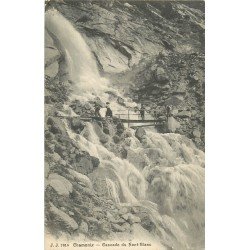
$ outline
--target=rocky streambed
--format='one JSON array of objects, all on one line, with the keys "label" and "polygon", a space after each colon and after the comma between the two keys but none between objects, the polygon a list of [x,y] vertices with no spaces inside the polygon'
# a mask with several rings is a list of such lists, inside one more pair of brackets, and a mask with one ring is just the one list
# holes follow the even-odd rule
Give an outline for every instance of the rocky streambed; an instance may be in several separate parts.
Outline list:
[{"label": "rocky streambed", "polygon": [[[186,4],[172,3],[167,4],[112,1],[65,1],[59,2],[51,2],[45,11],[53,11],[48,15],[60,15],[59,20],[68,20],[72,26],[67,24],[73,35],[81,35],[86,44],[79,40],[78,47],[72,46],[73,37],[64,36],[56,23],[53,32],[47,26],[45,32],[45,204],[45,221],[47,233],[59,238],[66,235],[72,239],[78,237],[88,240],[138,239],[138,233],[160,243],[163,249],[201,249],[204,242],[204,152],[198,149],[204,149],[204,13],[198,8],[192,8]],[[106,119],[90,122],[83,121],[81,117],[94,117],[94,103],[98,101],[103,108],[107,99],[119,108],[126,108],[126,97],[138,104],[145,103],[147,112],[153,116],[156,110],[158,117],[166,117],[165,109],[167,105],[172,106],[174,116],[181,125],[176,134],[164,134],[164,131],[153,131],[149,129],[130,129],[123,126],[118,119]],[[103,77],[109,79],[111,88],[98,94],[85,89],[79,90],[79,83],[74,79],[81,79],[87,85],[85,76],[94,75],[94,81],[104,84]],[[83,62],[86,55],[90,58],[88,72],[78,68],[80,58]],[[59,39],[65,39],[63,44]]]}]

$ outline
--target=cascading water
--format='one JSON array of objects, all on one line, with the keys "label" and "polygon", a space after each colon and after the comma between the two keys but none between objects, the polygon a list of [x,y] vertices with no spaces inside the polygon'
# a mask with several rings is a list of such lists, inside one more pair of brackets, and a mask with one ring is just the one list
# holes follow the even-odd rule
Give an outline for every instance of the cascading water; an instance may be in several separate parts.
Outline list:
[{"label": "cascading water", "polygon": [[[96,171],[94,171],[92,178],[103,178],[106,184],[108,194],[116,203],[128,203],[131,205],[136,204],[146,208],[157,226],[154,233],[158,237],[167,241],[179,242],[178,249],[200,249],[195,241],[196,236],[204,231],[204,153],[196,148],[194,144],[190,140],[183,136],[175,134],[159,134],[152,131],[147,131],[147,135],[145,140],[141,143],[135,136],[132,129],[128,144],[129,146],[127,159],[122,159],[117,156],[100,142],[100,132],[98,132],[93,124],[87,123],[86,127],[81,135],[77,135],[72,132],[65,121],[65,125],[70,138],[76,142],[81,149],[100,159],[100,165]],[[60,44],[61,52],[66,58],[69,72],[71,79],[78,87],[78,92],[74,94],[78,98],[84,100],[93,99],[98,95],[104,101],[110,100],[110,96],[103,91],[107,89],[108,81],[100,76],[94,59],[89,48],[83,38],[65,18],[60,13],[55,10],[49,10],[46,14],[46,28],[55,38]],[[118,104],[114,102],[111,104],[117,109],[123,108]],[[190,248],[186,242],[190,245],[194,245],[196,247]],[[79,93],[79,87],[83,91]],[[168,235],[171,231],[171,237]]]},{"label": "cascading water", "polygon": [[45,26],[48,32],[54,36],[55,36],[59,44],[58,45],[61,49],[66,59],[71,80],[75,83],[78,89],[82,90],[101,91],[104,87],[107,80],[100,77],[97,67],[96,63],[90,50],[88,46],[81,35],[75,29],[69,21],[65,18],[55,9],[51,9],[45,13]]}]

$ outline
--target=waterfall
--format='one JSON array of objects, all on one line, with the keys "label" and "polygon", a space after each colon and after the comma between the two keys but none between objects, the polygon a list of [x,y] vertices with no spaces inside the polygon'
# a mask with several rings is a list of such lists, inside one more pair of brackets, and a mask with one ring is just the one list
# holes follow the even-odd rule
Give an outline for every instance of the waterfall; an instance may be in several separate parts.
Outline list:
[{"label": "waterfall", "polygon": [[[102,178],[106,184],[108,195],[117,203],[128,203],[132,206],[135,204],[146,208],[154,219],[157,227],[154,233],[161,236],[164,239],[169,240],[169,230],[180,241],[186,241],[186,237],[192,237],[191,242],[195,240],[196,235],[203,232],[204,228],[204,153],[196,148],[192,141],[181,135],[173,134],[159,134],[155,132],[147,130],[147,136],[143,143],[136,138],[134,131],[130,130],[131,134],[130,141],[129,153],[126,159],[122,159],[117,156],[100,142],[100,136],[92,123],[87,123],[82,134],[79,135],[72,132],[65,119],[64,123],[70,138],[76,143],[81,150],[89,152],[93,156],[98,157],[100,161],[100,165],[92,174],[98,178]],[[100,77],[95,60],[93,57],[90,49],[84,40],[83,36],[56,10],[48,10],[45,18],[47,31],[54,36],[66,59],[71,80],[78,86],[78,96],[84,96],[86,102],[90,98],[94,99],[97,95],[104,101],[109,101],[109,95],[103,92],[107,87],[108,80]],[[110,104],[112,108],[121,109],[122,107],[114,101]],[[174,249],[183,249],[180,247]],[[115,92],[121,96],[122,94]]]},{"label": "waterfall", "polygon": [[81,35],[66,18],[55,9],[51,9],[45,13],[45,26],[49,33],[56,37],[57,45],[57,46],[61,48],[61,52],[65,56],[68,67],[69,74],[71,79],[76,85],[79,91],[100,91],[105,87],[106,79],[100,77],[97,66],[96,62],[92,54],[90,49],[84,39]]}]

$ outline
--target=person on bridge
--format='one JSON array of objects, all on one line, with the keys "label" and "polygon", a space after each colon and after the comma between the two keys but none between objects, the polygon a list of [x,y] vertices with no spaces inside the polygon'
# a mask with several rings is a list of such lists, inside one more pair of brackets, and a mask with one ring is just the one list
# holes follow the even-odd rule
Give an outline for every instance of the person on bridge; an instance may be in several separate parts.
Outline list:
[{"label": "person on bridge", "polygon": [[106,117],[113,117],[113,115],[112,111],[110,107],[110,103],[108,102],[106,102]]},{"label": "person on bridge", "polygon": [[142,121],[143,120],[145,119],[145,109],[144,104],[141,104],[140,113]]},{"label": "person on bridge", "polygon": [[170,106],[167,106],[166,109],[167,114],[166,115],[167,117],[166,118],[167,132],[170,133],[175,133],[176,131],[180,126],[179,122],[174,118],[172,111]]},{"label": "person on bridge", "polygon": [[171,107],[169,106],[166,107],[167,114],[167,118],[170,118],[168,117],[172,116],[171,109]]},{"label": "person on bridge", "polygon": [[101,107],[100,106],[98,103],[95,103],[95,117],[101,117],[100,110]]}]

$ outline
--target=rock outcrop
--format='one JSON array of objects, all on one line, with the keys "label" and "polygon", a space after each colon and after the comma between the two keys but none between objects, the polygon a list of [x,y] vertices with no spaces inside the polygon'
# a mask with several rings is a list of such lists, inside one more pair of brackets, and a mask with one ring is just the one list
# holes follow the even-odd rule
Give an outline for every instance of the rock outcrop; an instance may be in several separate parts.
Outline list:
[{"label": "rock outcrop", "polygon": [[[45,9],[55,8],[71,22],[87,43],[102,75],[108,77],[115,86],[124,90],[124,97],[130,97],[133,101],[144,103],[149,113],[161,119],[166,119],[166,106],[172,106],[172,114],[181,125],[177,132],[190,137],[193,141],[175,134],[153,138],[151,133],[142,128],[136,130],[126,129],[118,118],[94,121],[90,124],[80,118],[92,118],[95,114],[95,102],[105,108],[105,102],[98,97],[81,100],[70,98],[76,83],[70,81],[66,58],[54,36],[46,30],[45,35],[45,163],[45,206],[46,228],[53,234],[67,233],[72,236],[81,235],[88,239],[108,240],[113,238],[116,233],[127,235],[132,233],[135,228],[154,236],[167,248],[186,249],[176,235],[172,234],[173,224],[168,217],[165,221],[158,212],[173,214],[172,208],[164,201],[171,198],[171,193],[158,192],[161,186],[169,190],[171,181],[178,181],[173,168],[177,165],[190,163],[190,170],[197,164],[199,170],[195,176],[197,190],[199,176],[203,174],[203,155],[192,142],[204,149],[204,14],[201,6],[193,8],[189,3],[183,4],[170,2],[163,5],[161,2],[144,3],[133,1],[126,3],[122,1],[77,1],[65,0],[51,2]],[[178,185],[175,193],[181,193],[182,197],[191,182],[192,175],[187,167],[179,166],[178,170],[188,171],[188,178],[184,178],[186,186]],[[125,99],[107,90],[106,94],[123,107],[126,107]],[[183,211],[185,201],[183,197],[174,204],[177,211]],[[146,185],[150,185],[151,201],[145,199]],[[161,178],[169,173],[168,182]],[[140,203],[136,202],[138,197],[141,197]],[[130,191],[125,193],[129,186]],[[158,148],[165,146],[164,150]]]}]

